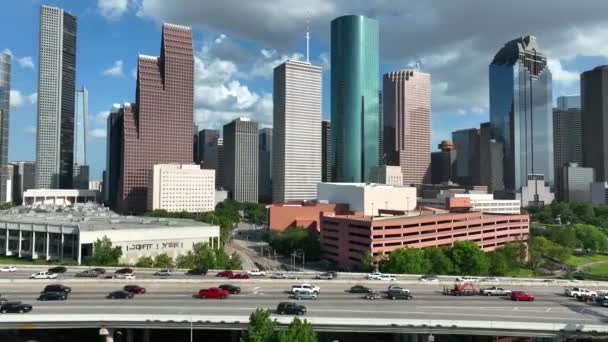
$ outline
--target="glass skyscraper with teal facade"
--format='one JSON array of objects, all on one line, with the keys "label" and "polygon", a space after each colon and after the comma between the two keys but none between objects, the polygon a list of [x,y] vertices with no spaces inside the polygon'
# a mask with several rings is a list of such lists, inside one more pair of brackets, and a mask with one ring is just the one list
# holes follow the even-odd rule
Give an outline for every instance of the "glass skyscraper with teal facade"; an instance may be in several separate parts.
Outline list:
[{"label": "glass skyscraper with teal facade", "polygon": [[379,26],[377,20],[357,15],[349,15],[335,18],[331,23],[331,103],[332,171],[332,182],[366,182],[371,169],[379,164],[380,138],[380,106],[379,102],[380,86],[379,61]]},{"label": "glass skyscraper with teal facade", "polygon": [[552,93],[552,76],[547,64],[547,58],[540,49],[534,36],[526,36],[508,42],[495,56],[489,67],[490,103],[490,118],[496,141],[503,146],[503,168],[504,189],[508,192],[518,192],[525,183],[529,174],[543,174],[546,184],[553,186],[554,171],[553,156]]}]

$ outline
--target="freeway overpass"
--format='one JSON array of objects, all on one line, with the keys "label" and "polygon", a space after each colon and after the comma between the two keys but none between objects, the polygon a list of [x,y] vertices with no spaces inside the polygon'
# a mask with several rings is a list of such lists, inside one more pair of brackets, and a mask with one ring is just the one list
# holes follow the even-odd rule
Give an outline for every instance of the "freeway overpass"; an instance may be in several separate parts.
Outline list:
[{"label": "freeway overpass", "polygon": [[[517,285],[510,288],[528,291],[536,296],[535,302],[513,302],[503,297],[455,297],[441,295],[442,285],[402,281],[397,282],[408,286],[415,298],[411,301],[389,300],[367,301],[361,295],[344,292],[355,283],[363,284],[378,290],[385,290],[389,282],[358,280],[315,281],[321,288],[320,298],[315,301],[302,301],[308,308],[306,319],[312,323],[317,331],[341,331],[394,333],[398,342],[401,334],[417,334],[423,336],[449,334],[501,336],[524,336],[562,338],[577,336],[592,337],[608,337],[608,308],[598,307],[563,296],[563,287],[540,283]],[[128,282],[117,280],[89,280],[65,279],[60,282],[72,287],[72,293],[66,302],[36,302],[37,295],[48,281],[12,279],[0,279],[0,293],[6,298],[34,304],[32,313],[0,315],[0,329],[27,328],[32,329],[85,328],[129,329],[209,329],[242,330],[247,324],[250,313],[259,307],[274,309],[278,302],[288,300],[287,290],[295,281],[256,279],[236,281],[206,277],[202,279],[140,279],[131,282],[147,288],[148,292],[131,300],[110,300],[105,298],[108,292],[118,289]],[[200,288],[216,286],[222,283],[231,283],[241,286],[243,293],[224,300],[198,299],[192,297]],[[287,325],[293,317],[273,315],[279,323]]]}]

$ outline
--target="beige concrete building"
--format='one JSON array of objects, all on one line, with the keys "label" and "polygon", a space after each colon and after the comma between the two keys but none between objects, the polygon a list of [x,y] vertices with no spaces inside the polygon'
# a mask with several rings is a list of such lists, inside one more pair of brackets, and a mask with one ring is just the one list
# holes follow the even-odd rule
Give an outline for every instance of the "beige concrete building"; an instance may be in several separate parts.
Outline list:
[{"label": "beige concrete building", "polygon": [[100,194],[99,191],[93,190],[71,189],[29,189],[23,193],[23,203],[29,205],[45,205],[66,206],[78,203],[86,203],[99,201]]},{"label": "beige concrete building", "polygon": [[363,212],[364,215],[374,216],[378,215],[378,210],[404,210],[409,211],[415,209],[417,204],[416,195],[416,188],[412,187],[401,187],[381,184],[367,183],[320,183],[318,186],[318,200],[322,203],[333,203],[348,204],[351,211],[356,212]]},{"label": "beige concrete building", "polygon": [[148,210],[155,210],[160,209],[172,212],[186,211],[189,212],[204,212],[213,211],[215,207],[215,170],[201,169],[199,165],[173,164],[157,164],[150,170],[148,186],[148,202],[147,206]]},{"label": "beige concrete building", "polygon": [[375,183],[382,184],[397,186],[403,186],[403,176],[401,171],[401,167],[397,166],[382,165],[382,166],[373,167],[370,172],[370,181]]}]

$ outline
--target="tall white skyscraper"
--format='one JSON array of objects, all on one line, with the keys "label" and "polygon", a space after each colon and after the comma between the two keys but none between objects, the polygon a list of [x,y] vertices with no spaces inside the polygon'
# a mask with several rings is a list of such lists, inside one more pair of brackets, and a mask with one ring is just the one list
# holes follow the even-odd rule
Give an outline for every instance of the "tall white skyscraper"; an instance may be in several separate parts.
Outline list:
[{"label": "tall white skyscraper", "polygon": [[7,195],[12,190],[7,188],[8,153],[9,115],[10,99],[11,77],[11,55],[7,53],[0,53],[0,203],[6,202],[8,198]]},{"label": "tall white skyscraper", "polygon": [[73,171],[75,91],[76,57],[76,42],[77,22],[76,18],[62,9],[53,7],[41,6],[40,17],[39,46],[38,110],[37,122],[36,161],[36,188],[72,188]]},{"label": "tall white skyscraper", "polygon": [[75,106],[74,134],[73,161],[73,188],[78,189],[88,189],[89,181],[89,166],[87,163],[87,139],[88,117],[88,93],[87,88],[83,87],[76,91]]},{"label": "tall white skyscraper", "polygon": [[282,202],[317,199],[317,186],[321,181],[322,158],[321,113],[322,83],[322,68],[306,62],[288,60],[274,69],[273,94],[273,158],[272,162],[273,202]]}]

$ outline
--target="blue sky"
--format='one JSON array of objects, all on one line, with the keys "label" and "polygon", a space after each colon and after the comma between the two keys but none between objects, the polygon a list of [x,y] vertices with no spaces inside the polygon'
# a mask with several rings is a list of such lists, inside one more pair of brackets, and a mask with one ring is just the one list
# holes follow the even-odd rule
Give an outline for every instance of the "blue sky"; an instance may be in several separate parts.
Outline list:
[{"label": "blue sky", "polygon": [[257,119],[263,127],[272,125],[272,68],[287,58],[302,58],[305,51],[304,33],[309,20],[312,35],[311,62],[324,66],[324,116],[329,118],[329,21],[343,14],[364,14],[378,19],[381,27],[381,73],[403,68],[418,60],[422,61],[422,70],[432,74],[433,115],[432,120],[433,144],[450,137],[450,131],[473,127],[488,119],[487,67],[496,51],[508,40],[527,34],[536,34],[540,46],[548,55],[554,80],[553,96],[579,93],[579,73],[608,62],[608,1],[587,1],[585,7],[569,0],[501,1],[450,0],[404,1],[370,0],[283,0],[265,1],[231,0],[216,1],[206,0],[65,0],[61,1],[5,0],[0,5],[0,29],[3,33],[0,50],[9,49],[13,55],[9,160],[34,160],[35,142],[39,6],[43,4],[61,7],[78,17],[77,84],[89,89],[89,137],[88,160],[92,168],[92,179],[99,179],[105,163],[105,117],[113,104],[133,101],[135,84],[133,73],[138,54],[158,55],[160,45],[160,24],[164,21],[193,26],[196,55],[195,120],[199,126],[217,128],[235,117],[248,116]]}]

